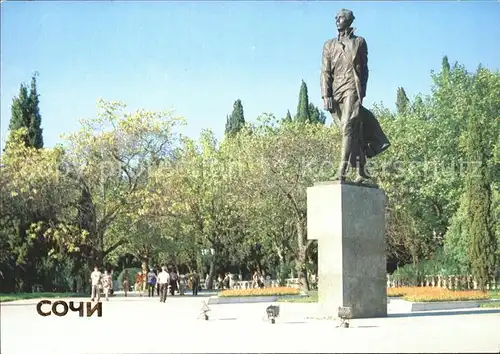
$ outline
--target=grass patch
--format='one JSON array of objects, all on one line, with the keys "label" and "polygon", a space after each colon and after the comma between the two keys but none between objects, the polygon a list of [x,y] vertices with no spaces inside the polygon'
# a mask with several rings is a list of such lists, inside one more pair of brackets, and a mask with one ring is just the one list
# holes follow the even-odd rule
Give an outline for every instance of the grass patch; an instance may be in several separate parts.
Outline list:
[{"label": "grass patch", "polygon": [[489,294],[491,299],[499,299],[500,301],[500,290],[496,290],[494,291],[490,291]]},{"label": "grass patch", "polygon": [[404,300],[414,302],[428,302],[451,301],[485,300],[490,299],[492,294],[476,290],[454,291],[452,290],[434,287],[402,287],[400,288],[389,288],[387,291],[389,297],[402,297]]},{"label": "grass patch", "polygon": [[300,295],[301,291],[299,289],[287,287],[278,287],[274,288],[252,289],[241,289],[225,290],[218,293],[218,297],[232,297],[265,296],[277,296]]},{"label": "grass patch", "polygon": [[314,291],[310,291],[306,292],[308,296],[299,297],[295,298],[278,298],[278,302],[297,303],[314,303],[318,302],[318,292],[319,291],[315,290]]},{"label": "grass patch", "polygon": [[88,297],[88,294],[78,293],[51,293],[39,292],[37,293],[20,293],[4,294],[0,294],[0,302],[8,302],[12,301],[30,299],[53,298],[57,298],[80,297]]},{"label": "grass patch", "polygon": [[480,307],[483,308],[499,308],[500,310],[500,302],[491,302],[487,303],[484,303],[480,304]]}]

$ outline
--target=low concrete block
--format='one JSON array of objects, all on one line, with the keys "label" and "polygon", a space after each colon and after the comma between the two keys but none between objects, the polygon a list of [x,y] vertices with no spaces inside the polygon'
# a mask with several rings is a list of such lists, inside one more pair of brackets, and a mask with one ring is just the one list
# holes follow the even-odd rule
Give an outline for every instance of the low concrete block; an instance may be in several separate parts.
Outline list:
[{"label": "low concrete block", "polygon": [[500,301],[500,300],[484,300],[462,301],[433,302],[412,302],[406,301],[402,299],[390,299],[389,308],[390,312],[395,313],[408,313],[413,312],[434,311],[457,310],[464,309],[479,308],[482,303],[495,302]]}]

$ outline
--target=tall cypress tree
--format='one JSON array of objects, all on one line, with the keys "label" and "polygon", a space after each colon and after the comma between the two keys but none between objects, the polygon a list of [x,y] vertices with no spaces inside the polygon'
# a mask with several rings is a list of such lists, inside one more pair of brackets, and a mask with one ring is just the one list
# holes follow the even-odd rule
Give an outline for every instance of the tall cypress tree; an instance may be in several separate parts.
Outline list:
[{"label": "tall cypress tree", "polygon": [[396,107],[398,115],[399,114],[407,114],[409,111],[410,106],[410,102],[403,87],[399,87],[397,90]]},{"label": "tall cypress tree", "polygon": [[287,110],[287,113],[284,119],[286,122],[290,122],[292,121],[292,117],[289,110]]},{"label": "tall cypress tree", "polygon": [[41,124],[41,117],[39,107],[39,95],[37,89],[37,79],[36,81],[37,73],[32,78],[30,92],[28,99],[29,124],[28,131],[29,141],[30,139],[29,145],[36,148],[43,148],[43,138]]},{"label": "tall cypress tree", "polygon": [[450,71],[450,65],[448,57],[445,55],[442,59],[442,71],[446,76]]},{"label": "tall cypress tree", "polygon": [[43,140],[41,124],[41,117],[39,109],[39,95],[37,91],[37,85],[36,78],[37,74],[32,76],[31,86],[28,93],[28,87],[24,84],[20,85],[19,95],[13,98],[11,109],[11,118],[9,124],[9,130],[12,131],[24,128],[27,130],[27,134],[25,138],[25,145],[29,147],[42,148],[43,146]]},{"label": "tall cypress tree", "polygon": [[494,274],[497,248],[496,237],[492,229],[491,210],[492,191],[488,165],[488,157],[483,144],[484,134],[485,134],[480,114],[470,114],[468,121],[466,153],[468,163],[467,168],[465,190],[465,194],[467,201],[467,227],[471,240],[469,252],[470,261],[473,275],[481,289],[485,290],[489,281]]},{"label": "tall cypress tree", "polygon": [[310,114],[309,103],[308,92],[306,83],[305,83],[303,79],[302,81],[299,94],[299,100],[297,108],[297,112],[295,117],[295,121],[306,123],[304,122],[310,122]]},{"label": "tall cypress tree", "polygon": [[243,107],[241,100],[237,99],[233,105],[233,110],[231,115],[227,116],[226,119],[225,133],[230,136],[235,134],[239,132],[245,125],[245,121]]},{"label": "tall cypress tree", "polygon": [[[23,84],[21,84],[18,96],[13,98],[11,109],[11,118],[9,124],[9,128],[10,132],[23,128],[29,129],[29,124],[28,99],[28,91],[27,87]],[[29,141],[28,136],[25,136],[25,145],[29,147]]]}]

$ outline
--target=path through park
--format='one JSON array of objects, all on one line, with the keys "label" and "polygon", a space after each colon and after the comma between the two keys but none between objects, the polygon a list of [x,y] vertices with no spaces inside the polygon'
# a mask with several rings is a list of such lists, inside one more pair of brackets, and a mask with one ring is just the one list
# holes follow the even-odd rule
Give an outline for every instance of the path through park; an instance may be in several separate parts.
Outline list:
[{"label": "path through park", "polygon": [[221,353],[276,352],[496,352],[500,352],[500,309],[483,309],[402,314],[389,310],[389,318],[353,320],[349,329],[337,328],[337,321],[317,318],[317,304],[299,303],[280,303],[282,317],[273,325],[264,320],[266,304],[246,304],[212,305],[209,321],[197,319],[204,297],[169,297],[166,304],[159,303],[158,298],[118,297],[103,303],[103,317],[79,318],[77,313],[71,312],[65,317],[40,317],[36,310],[36,300],[19,301],[1,304],[1,352],[5,354],[28,353],[158,353],[174,352],[197,353],[217,352]]}]

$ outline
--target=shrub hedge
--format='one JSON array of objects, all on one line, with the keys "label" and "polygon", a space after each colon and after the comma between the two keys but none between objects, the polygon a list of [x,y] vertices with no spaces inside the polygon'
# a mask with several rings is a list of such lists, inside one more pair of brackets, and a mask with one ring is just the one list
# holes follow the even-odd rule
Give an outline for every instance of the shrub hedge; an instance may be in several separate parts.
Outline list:
[{"label": "shrub hedge", "polygon": [[300,295],[301,291],[299,289],[288,287],[275,287],[277,288],[241,289],[225,290],[218,293],[218,297],[235,297],[258,296],[277,296],[296,295]]}]

